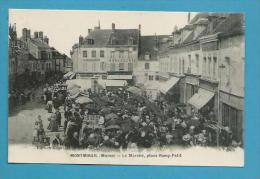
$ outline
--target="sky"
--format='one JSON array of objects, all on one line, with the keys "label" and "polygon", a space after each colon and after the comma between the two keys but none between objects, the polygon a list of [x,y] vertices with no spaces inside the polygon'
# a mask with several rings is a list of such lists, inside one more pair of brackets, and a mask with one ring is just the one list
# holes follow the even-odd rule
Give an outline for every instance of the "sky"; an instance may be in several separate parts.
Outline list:
[{"label": "sky", "polygon": [[[69,56],[73,44],[77,43],[80,35],[84,37],[87,36],[88,29],[93,28],[98,25],[99,20],[100,21],[101,29],[111,29],[111,24],[115,23],[116,28],[121,29],[126,28],[130,29],[137,28],[140,23],[141,27],[141,35],[164,35],[171,34],[176,24],[178,28],[180,28],[186,25],[188,21],[188,12],[175,12],[141,11],[104,11],[82,10],[45,10],[13,9],[9,9],[9,24],[16,24],[16,26],[18,37],[21,37],[23,28],[29,28],[32,36],[34,31],[43,31],[43,34],[49,37],[49,44],[61,52]],[[192,12],[191,11],[191,19],[196,13]]]}]

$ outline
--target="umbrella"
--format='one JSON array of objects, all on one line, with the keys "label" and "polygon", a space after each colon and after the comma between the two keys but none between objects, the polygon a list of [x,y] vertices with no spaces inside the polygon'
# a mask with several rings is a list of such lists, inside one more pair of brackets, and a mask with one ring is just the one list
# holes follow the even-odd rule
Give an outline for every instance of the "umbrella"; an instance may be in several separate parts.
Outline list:
[{"label": "umbrella", "polygon": [[80,89],[77,87],[75,87],[69,90],[68,91],[71,97],[72,96],[73,96],[79,93],[80,93]]},{"label": "umbrella", "polygon": [[102,127],[98,125],[94,124],[91,124],[87,125],[87,128],[96,129],[102,129]]},{"label": "umbrella", "polygon": [[81,96],[77,98],[75,102],[81,104],[92,103],[93,101],[89,98],[85,96]]},{"label": "umbrella", "polygon": [[81,88],[81,86],[77,84],[72,84],[74,85],[68,85],[67,89],[70,90],[74,88]]},{"label": "umbrella", "polygon": [[105,119],[109,120],[107,119],[115,119],[119,117],[115,114],[113,113],[111,113],[107,115],[106,114]]},{"label": "umbrella", "polygon": [[142,94],[142,90],[141,89],[134,86],[132,86],[130,87],[126,90],[134,94],[141,95]]},{"label": "umbrella", "polygon": [[105,128],[106,130],[115,129],[120,129],[120,126],[116,125],[111,125]]},{"label": "umbrella", "polygon": [[112,109],[108,107],[104,108],[102,108],[100,112],[104,114],[110,114]]}]

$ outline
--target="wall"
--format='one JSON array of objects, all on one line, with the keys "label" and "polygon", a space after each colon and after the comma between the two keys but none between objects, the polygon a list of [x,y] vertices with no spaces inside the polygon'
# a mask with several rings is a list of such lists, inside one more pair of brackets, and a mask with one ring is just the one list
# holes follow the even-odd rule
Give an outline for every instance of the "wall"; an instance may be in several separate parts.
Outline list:
[{"label": "wall", "polygon": [[[128,63],[132,63],[134,67],[134,64],[137,60],[138,54],[138,50],[131,50],[132,48],[131,47],[117,48],[100,48],[92,47],[94,48],[87,47],[89,48],[80,47],[82,48],[78,48],[74,49],[74,53],[72,54],[73,66],[73,70],[74,72],[83,73],[105,73],[110,70],[111,72],[111,67],[113,63],[115,65],[115,69],[113,70],[112,71],[129,71],[128,68]],[[96,57],[92,57],[91,54],[92,50],[96,51]],[[119,69],[119,63],[123,63],[124,65],[123,64],[124,69],[122,70]],[[104,49],[104,57],[100,57],[100,51]],[[83,51],[87,51],[87,57],[83,57]],[[120,58],[119,56],[119,51],[124,51],[124,52]],[[102,67],[103,65],[104,63],[104,67]]]},{"label": "wall", "polygon": [[230,38],[222,39],[220,42],[220,50],[219,55],[221,60],[221,64],[223,64],[224,68],[220,69],[220,79],[221,77],[220,84],[220,89],[223,91],[237,96],[244,97],[244,75],[245,55],[245,51],[244,36],[235,36]]},{"label": "wall", "polygon": [[[156,81],[156,76],[160,77],[159,76],[159,61],[152,61],[146,60],[148,61],[137,61],[134,66],[134,75],[136,78],[136,83],[142,83],[142,84],[148,81]],[[145,69],[145,64],[148,63],[149,65],[149,69]],[[153,80],[149,80],[149,76],[152,76]]]}]

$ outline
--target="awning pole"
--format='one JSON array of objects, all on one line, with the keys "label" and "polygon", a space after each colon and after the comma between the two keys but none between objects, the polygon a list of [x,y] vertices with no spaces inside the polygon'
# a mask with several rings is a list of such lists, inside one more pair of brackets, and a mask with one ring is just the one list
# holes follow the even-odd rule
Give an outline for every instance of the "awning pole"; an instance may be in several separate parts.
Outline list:
[{"label": "awning pole", "polygon": [[217,129],[217,140],[216,138],[217,142],[217,147],[219,147],[219,129]]}]

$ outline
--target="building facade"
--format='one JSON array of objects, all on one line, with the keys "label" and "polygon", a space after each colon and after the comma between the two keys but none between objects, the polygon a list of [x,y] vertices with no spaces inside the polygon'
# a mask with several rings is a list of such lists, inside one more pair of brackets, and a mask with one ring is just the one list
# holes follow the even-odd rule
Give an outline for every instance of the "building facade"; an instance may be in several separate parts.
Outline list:
[{"label": "building facade", "polygon": [[87,37],[83,38],[81,35],[79,38],[79,42],[73,46],[71,53],[71,57],[73,62],[73,71],[77,74],[77,78],[98,78],[116,80],[132,80],[133,69],[134,65],[138,58],[139,43],[140,29],[116,29],[114,22],[111,29],[101,29],[100,26],[94,28],[93,30],[89,29]]},{"label": "building facade", "polygon": [[176,102],[189,104],[194,110],[198,111],[211,121],[220,126],[226,126],[230,128],[234,136],[237,141],[243,141],[242,132],[243,128],[244,90],[244,22],[243,14],[230,14],[202,13],[197,15],[183,28],[179,30],[177,28],[173,33],[173,41],[169,43],[168,50],[160,55],[159,59],[160,63],[160,75],[162,80],[166,80],[165,85],[161,85],[161,92],[173,101]]},{"label": "building facade", "polygon": [[[42,81],[49,75],[53,73],[65,73],[66,66],[69,59],[66,55],[60,53],[52,47],[49,46],[49,39],[47,36],[43,36],[43,32],[34,32],[34,35],[32,37],[30,29],[24,28],[22,30],[22,35],[19,39],[17,36],[15,26],[10,25],[9,32],[9,90],[15,89],[13,87],[21,89],[26,88],[27,84],[26,83],[30,83],[33,81]],[[72,66],[71,64],[68,65]]]}]

